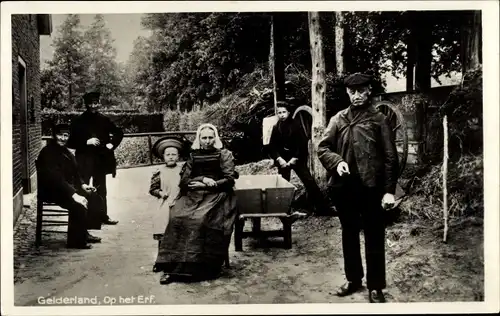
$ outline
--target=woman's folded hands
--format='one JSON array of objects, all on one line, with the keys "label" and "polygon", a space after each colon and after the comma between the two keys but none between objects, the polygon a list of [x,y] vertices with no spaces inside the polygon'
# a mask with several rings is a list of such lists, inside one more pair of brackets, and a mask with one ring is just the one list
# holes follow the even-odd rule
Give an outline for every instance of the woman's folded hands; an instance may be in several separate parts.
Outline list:
[{"label": "woman's folded hands", "polygon": [[196,188],[202,188],[207,186],[207,185],[200,181],[191,181],[190,183],[189,181],[188,187],[193,189]]},{"label": "woman's folded hands", "polygon": [[209,187],[213,187],[217,186],[217,182],[216,181],[212,179],[207,177],[203,177],[202,182]]},{"label": "woman's folded hands", "polygon": [[217,181],[207,177],[205,177],[201,180],[203,181],[190,181],[188,185],[188,187],[192,189],[201,188],[205,188],[209,187],[210,188],[214,188],[218,186],[218,185]]}]

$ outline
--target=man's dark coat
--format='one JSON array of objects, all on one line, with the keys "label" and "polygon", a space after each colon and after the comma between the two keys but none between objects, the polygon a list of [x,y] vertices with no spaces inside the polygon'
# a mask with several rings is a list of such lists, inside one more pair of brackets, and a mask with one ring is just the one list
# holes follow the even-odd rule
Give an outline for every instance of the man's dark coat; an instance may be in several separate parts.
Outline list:
[{"label": "man's dark coat", "polygon": [[[87,174],[95,172],[97,168],[100,173],[116,175],[116,161],[114,153],[114,149],[119,146],[123,138],[123,131],[115,125],[109,118],[99,113],[92,113],[87,111],[73,120],[71,126],[70,137],[68,141],[68,147],[76,150],[75,155],[81,172]],[[97,146],[87,145],[87,141],[94,137],[99,139],[101,145]],[[114,146],[111,150],[105,147],[109,142]]]},{"label": "man's dark coat", "polygon": [[308,151],[308,141],[300,125],[290,116],[285,121],[278,121],[272,130],[269,146],[270,156],[275,162],[278,157],[282,157],[287,162],[292,158],[298,158],[298,163],[305,164],[307,163]]},{"label": "man's dark coat", "polygon": [[79,173],[77,164],[73,155],[66,147],[58,145],[55,141],[51,140],[40,152],[36,162],[38,173],[38,197],[47,202],[64,203],[72,200],[72,197],[75,193],[83,195],[83,191],[82,186],[84,183]]},{"label": "man's dark coat", "polygon": [[324,136],[318,147],[318,155],[319,159],[330,175],[329,186],[334,187],[341,185],[342,181],[336,171],[338,165],[342,160],[348,163],[350,170],[357,173],[365,186],[380,189],[387,193],[395,194],[398,175],[398,157],[392,131],[383,114],[370,105],[361,109],[354,109],[350,107],[339,112],[331,118]]}]

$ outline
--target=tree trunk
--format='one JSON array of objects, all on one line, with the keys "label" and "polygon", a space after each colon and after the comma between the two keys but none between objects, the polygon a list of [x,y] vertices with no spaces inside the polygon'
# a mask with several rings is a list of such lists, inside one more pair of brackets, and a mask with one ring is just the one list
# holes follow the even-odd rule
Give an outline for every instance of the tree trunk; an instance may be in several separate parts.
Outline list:
[{"label": "tree trunk", "polygon": [[284,31],[284,27],[283,22],[281,18],[282,13],[273,13],[272,17],[271,30],[271,50],[270,63],[272,68],[273,78],[274,106],[276,111],[276,107],[277,101],[284,101],[286,97],[285,92],[284,56],[283,43]]},{"label": "tree trunk", "polygon": [[[432,23],[428,21],[434,18],[433,13],[412,11],[408,13],[408,20],[410,33],[408,41],[408,54],[407,77],[407,91],[413,91],[421,93],[429,92],[431,86],[431,74],[432,46],[431,35],[432,31],[431,27]],[[423,133],[426,129],[425,124],[427,124],[426,113],[427,102],[422,101],[416,103],[416,108],[415,112],[416,122],[415,138],[418,142],[417,149],[417,156],[420,163],[424,160],[425,149],[424,147],[426,135]],[[420,23],[427,18],[427,23]]]},{"label": "tree trunk", "polygon": [[412,25],[413,25],[412,36],[414,36],[415,46],[415,90],[419,92],[427,92],[431,87],[431,72],[432,50],[432,34],[431,23],[420,23],[429,13],[415,12],[414,13],[418,18],[414,19]]},{"label": "tree trunk", "polygon": [[[415,33],[413,30],[416,26],[409,20],[410,25],[409,30],[409,35],[407,41],[407,52],[406,87],[406,92],[413,92],[415,88],[414,76],[415,74],[415,55],[416,51],[415,38]],[[410,11],[408,19],[412,19],[411,14],[412,14]]]},{"label": "tree trunk", "polygon": [[343,15],[341,11],[337,11],[335,14],[335,55],[336,71],[336,75],[340,77],[343,75],[345,70],[344,65],[344,19]]},{"label": "tree trunk", "polygon": [[309,27],[310,45],[312,64],[312,93],[311,97],[312,103],[312,132],[311,137],[312,143],[310,157],[311,171],[317,183],[321,186],[326,185],[326,171],[321,164],[317,156],[317,150],[319,142],[323,136],[326,124],[326,108],[325,110],[326,99],[325,61],[323,51],[322,36],[319,17],[319,12],[308,12]]},{"label": "tree trunk", "polygon": [[477,68],[481,62],[481,43],[482,45],[481,36],[482,31],[481,22],[481,11],[473,11],[475,12],[468,13],[465,19],[462,29],[462,70],[463,74],[469,70]]}]

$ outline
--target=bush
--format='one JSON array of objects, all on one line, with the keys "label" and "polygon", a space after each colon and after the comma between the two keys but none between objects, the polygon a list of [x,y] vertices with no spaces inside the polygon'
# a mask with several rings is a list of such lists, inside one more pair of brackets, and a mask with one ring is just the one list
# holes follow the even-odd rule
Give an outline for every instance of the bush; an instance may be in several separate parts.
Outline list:
[{"label": "bush", "polygon": [[482,110],[483,105],[482,76],[482,67],[467,72],[464,76],[463,84],[459,86],[451,93],[447,102],[440,108],[441,120],[446,114],[448,117],[450,138],[449,143],[450,158],[454,160],[460,159],[462,154],[477,154],[482,152],[483,147],[482,130],[483,119]]},{"label": "bush", "polygon": [[[117,162],[117,167],[136,166],[150,163],[150,156],[148,142],[148,137],[125,137],[119,147],[115,151],[115,155]],[[153,145],[162,136],[151,136],[151,145]],[[163,160],[153,155],[153,163],[161,163]]]},{"label": "bush", "polygon": [[[127,113],[103,112],[103,114],[110,118],[116,125],[123,129],[124,133],[153,132],[159,132],[163,131],[163,114],[159,113],[150,113],[146,114],[142,113]],[[72,119],[80,115],[82,112],[64,112],[45,110],[41,113],[42,121],[42,135],[51,135],[52,124],[58,124],[63,123],[70,124]]]},{"label": "bush", "polygon": [[[448,169],[448,201],[450,218],[472,215],[478,216],[482,216],[484,208],[483,171],[483,155],[465,155],[455,162],[449,164]],[[443,193],[442,168],[442,164],[438,164],[430,167],[428,171],[423,176],[415,178],[411,194],[406,200],[402,202],[400,208],[407,213],[411,217],[438,220],[442,218]]]}]

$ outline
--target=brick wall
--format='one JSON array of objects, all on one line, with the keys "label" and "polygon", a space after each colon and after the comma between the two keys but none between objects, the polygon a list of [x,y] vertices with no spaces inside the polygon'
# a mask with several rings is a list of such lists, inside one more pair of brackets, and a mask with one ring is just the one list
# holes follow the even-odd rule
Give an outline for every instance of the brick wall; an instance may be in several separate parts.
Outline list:
[{"label": "brick wall", "polygon": [[13,190],[14,196],[22,187],[22,167],[21,144],[21,114],[20,85],[18,81],[18,58],[21,57],[26,64],[26,74],[27,96],[28,109],[26,118],[28,129],[28,158],[29,176],[32,177],[35,173],[35,160],[41,148],[40,91],[40,40],[37,27],[37,20],[36,15],[22,14],[24,15],[12,15],[12,73],[13,85],[12,89],[13,105],[12,117],[13,147]]}]

